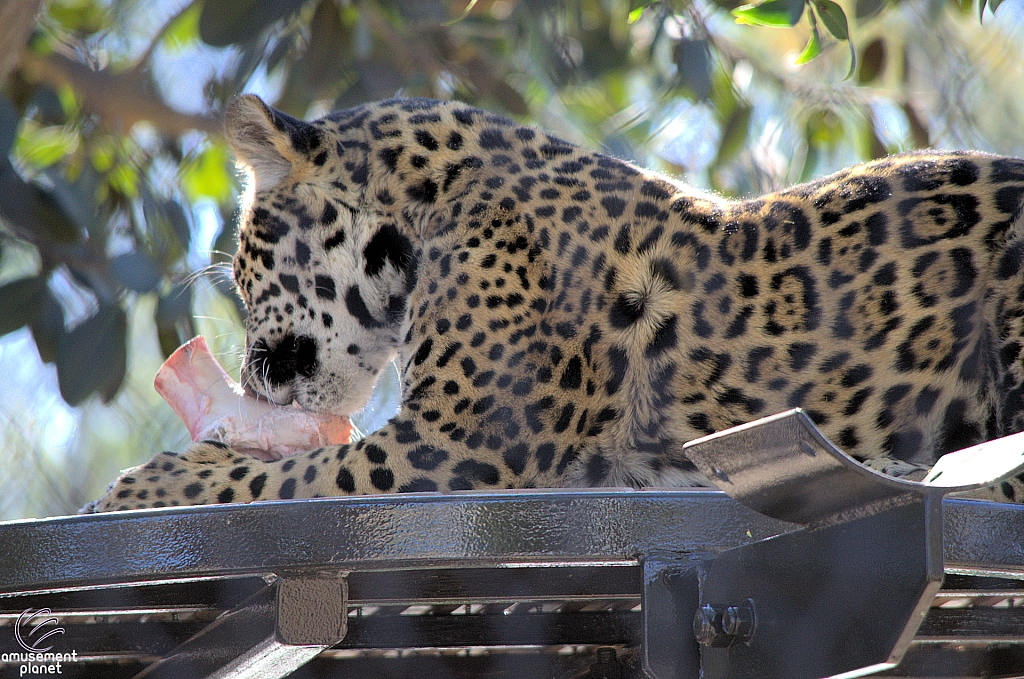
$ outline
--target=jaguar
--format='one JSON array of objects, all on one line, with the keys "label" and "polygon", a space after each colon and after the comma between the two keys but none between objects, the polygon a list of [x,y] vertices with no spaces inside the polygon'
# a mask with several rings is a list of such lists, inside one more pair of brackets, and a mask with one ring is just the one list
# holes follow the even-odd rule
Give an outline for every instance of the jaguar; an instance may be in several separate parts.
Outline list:
[{"label": "jaguar", "polygon": [[[686,441],[799,406],[833,442],[874,470],[898,476],[917,474],[944,453],[1024,429],[1024,160],[972,152],[914,152],[894,155],[764,196],[731,201],[454,100],[396,99],[362,105],[307,123],[275,110],[253,95],[242,95],[225,110],[225,135],[248,178],[233,274],[247,311],[243,381],[263,398],[343,415],[361,408],[383,368],[397,357],[404,386],[400,410],[386,425],[351,444],[315,449],[276,461],[261,461],[214,442],[198,442],[183,453],[166,452],[124,473],[92,508],[96,511],[376,493],[585,486],[676,487],[708,484],[682,450]],[[1021,479],[1010,479],[986,491],[992,499],[1015,500],[1024,495]]]}]

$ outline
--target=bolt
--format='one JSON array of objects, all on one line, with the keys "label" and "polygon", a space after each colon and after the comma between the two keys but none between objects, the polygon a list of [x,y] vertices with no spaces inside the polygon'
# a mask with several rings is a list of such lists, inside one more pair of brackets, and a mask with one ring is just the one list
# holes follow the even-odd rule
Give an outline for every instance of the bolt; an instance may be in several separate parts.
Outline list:
[{"label": "bolt", "polygon": [[722,622],[725,611],[725,606],[707,604],[696,610],[693,621],[693,630],[697,641],[702,645],[710,647],[728,647],[734,639],[723,630]]},{"label": "bolt", "polygon": [[723,629],[726,633],[748,644],[751,642],[756,628],[756,613],[753,600],[749,598],[739,606],[730,606],[726,608],[722,621]]},{"label": "bolt", "polygon": [[753,599],[749,599],[737,606],[726,606],[715,604],[706,604],[696,611],[693,622],[694,636],[701,645],[716,648],[728,647],[737,640],[750,644],[756,629],[756,615]]},{"label": "bolt", "polygon": [[587,675],[587,679],[622,679],[623,675],[622,667],[618,661],[616,648],[611,647],[600,647],[596,650],[595,657],[595,661],[591,667]]}]

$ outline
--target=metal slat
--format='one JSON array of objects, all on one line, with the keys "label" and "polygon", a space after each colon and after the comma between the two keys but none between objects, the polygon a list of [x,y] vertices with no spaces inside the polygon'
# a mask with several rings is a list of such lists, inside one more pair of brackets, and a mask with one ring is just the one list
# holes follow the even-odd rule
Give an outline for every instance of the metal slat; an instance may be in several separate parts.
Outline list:
[{"label": "metal slat", "polygon": [[965,644],[995,644],[999,643],[1024,644],[1024,608],[987,608],[934,608],[930,609],[915,638],[918,642]]},{"label": "metal slat", "polygon": [[0,621],[16,618],[27,608],[48,608],[70,613],[113,615],[166,613],[183,615],[211,608],[226,609],[231,608],[265,587],[267,583],[262,577],[219,578],[181,583],[166,583],[76,590],[43,594],[11,596],[0,593]]},{"label": "metal slat", "polygon": [[912,647],[898,666],[873,676],[884,677],[923,677],[967,679],[993,679],[1001,677],[1020,677],[1024,671],[1024,647],[994,647],[982,649],[977,648],[939,647],[928,644],[920,647]]},{"label": "metal slat", "polygon": [[635,645],[639,642],[640,613],[528,613],[509,615],[414,615],[354,617],[350,619],[348,635],[334,649],[394,649],[396,640],[401,640],[401,648],[423,649],[441,647],[562,646],[579,645],[600,646]]},{"label": "metal slat", "polygon": [[290,679],[404,679],[427,677],[436,677],[446,679],[583,679],[593,661],[592,653],[582,656],[569,656],[546,653],[520,653],[512,655],[428,655],[397,657],[371,657],[336,660],[329,658],[317,658],[291,675]]},{"label": "metal slat", "polygon": [[[62,679],[130,679],[145,667],[145,664],[131,660],[127,661],[108,662],[63,663],[59,674],[48,675]],[[9,665],[5,668],[0,665],[0,677],[14,679],[21,679],[18,666]]]},{"label": "metal slat", "polygon": [[[139,658],[151,662],[171,652],[179,645],[208,626],[209,620],[174,622],[125,622],[101,620],[90,624],[72,624],[62,621],[60,625],[66,632],[55,641],[55,648],[75,649],[83,660],[102,659]],[[24,652],[16,643],[12,626],[0,627],[0,655]]]}]

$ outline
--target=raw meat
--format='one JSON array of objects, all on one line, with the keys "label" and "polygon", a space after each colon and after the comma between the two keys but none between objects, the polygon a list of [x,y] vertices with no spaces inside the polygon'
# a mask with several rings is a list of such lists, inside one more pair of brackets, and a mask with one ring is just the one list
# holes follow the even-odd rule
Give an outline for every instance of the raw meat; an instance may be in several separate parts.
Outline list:
[{"label": "raw meat", "polygon": [[351,425],[347,417],[306,411],[296,404],[283,406],[250,396],[223,370],[209,350],[203,337],[197,336],[177,349],[160,368],[154,381],[155,388],[185,424],[193,441],[212,440],[223,442],[236,450],[264,460],[276,460],[294,453],[323,446],[350,442]]}]

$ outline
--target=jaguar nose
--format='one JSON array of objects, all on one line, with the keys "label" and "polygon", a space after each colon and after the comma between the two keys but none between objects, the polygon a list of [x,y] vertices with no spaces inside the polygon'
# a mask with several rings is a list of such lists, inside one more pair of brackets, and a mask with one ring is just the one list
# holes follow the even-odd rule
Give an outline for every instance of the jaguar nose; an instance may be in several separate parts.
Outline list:
[{"label": "jaguar nose", "polygon": [[316,372],[318,365],[316,340],[308,336],[288,333],[273,345],[261,338],[251,343],[248,352],[248,372],[259,380],[261,378],[274,387],[287,385],[299,377],[309,378]]}]

